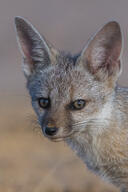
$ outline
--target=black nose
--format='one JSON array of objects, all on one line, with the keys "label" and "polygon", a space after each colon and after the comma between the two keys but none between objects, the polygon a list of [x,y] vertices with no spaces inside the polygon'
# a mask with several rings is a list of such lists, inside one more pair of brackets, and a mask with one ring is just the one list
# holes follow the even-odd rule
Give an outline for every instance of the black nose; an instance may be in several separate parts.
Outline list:
[{"label": "black nose", "polygon": [[57,133],[58,129],[59,128],[53,127],[45,127],[44,130],[45,134],[49,136],[53,136]]}]

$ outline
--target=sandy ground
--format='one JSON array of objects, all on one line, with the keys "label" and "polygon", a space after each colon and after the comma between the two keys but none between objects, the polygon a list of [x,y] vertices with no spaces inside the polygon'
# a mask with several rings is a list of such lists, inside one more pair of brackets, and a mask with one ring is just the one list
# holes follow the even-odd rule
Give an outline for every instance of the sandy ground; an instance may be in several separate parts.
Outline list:
[{"label": "sandy ground", "polygon": [[0,123],[1,127],[0,142],[0,192],[30,192],[85,192],[116,192],[117,190],[111,186],[106,184],[87,170],[85,166],[67,146],[66,144],[62,143],[53,143],[49,141],[43,137],[40,130],[33,120],[33,114],[32,110],[28,101],[26,103],[26,98],[22,101],[14,101],[15,99],[13,97],[13,101],[6,98],[6,102],[0,102]]}]

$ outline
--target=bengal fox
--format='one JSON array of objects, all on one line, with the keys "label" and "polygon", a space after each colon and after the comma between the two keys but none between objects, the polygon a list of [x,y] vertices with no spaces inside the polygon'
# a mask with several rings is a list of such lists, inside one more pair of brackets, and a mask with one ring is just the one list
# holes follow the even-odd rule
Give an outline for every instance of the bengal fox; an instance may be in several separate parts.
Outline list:
[{"label": "bengal fox", "polygon": [[44,135],[52,141],[59,141],[64,140],[77,154],[91,170],[102,177],[107,179],[121,190],[121,192],[128,192],[128,88],[120,88],[117,84],[117,80],[121,72],[122,35],[119,24],[116,21],[112,21],[106,24],[89,40],[85,48],[78,54],[73,56],[69,54],[57,50],[42,36],[36,30],[26,19],[19,17],[15,17],[15,23],[18,43],[23,57],[23,69],[27,82],[27,87],[31,97],[33,107],[36,113]]}]

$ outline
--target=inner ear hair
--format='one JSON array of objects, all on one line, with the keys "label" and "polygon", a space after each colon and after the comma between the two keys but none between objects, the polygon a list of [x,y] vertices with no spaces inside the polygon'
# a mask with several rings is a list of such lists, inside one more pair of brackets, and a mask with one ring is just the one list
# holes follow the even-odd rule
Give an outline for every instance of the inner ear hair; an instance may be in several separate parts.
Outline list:
[{"label": "inner ear hair", "polygon": [[45,67],[52,63],[55,63],[55,59],[58,52],[57,51],[53,46],[46,41],[44,37],[42,37],[39,33],[33,26],[30,22],[25,19],[21,17],[16,17],[15,19],[15,23],[17,34],[17,38],[21,53],[24,59],[23,71],[24,71],[26,77],[30,76],[36,69],[41,67]]},{"label": "inner ear hair", "polygon": [[89,42],[87,46],[84,49],[81,54],[81,59],[86,68],[94,75],[95,75],[98,77],[99,74],[99,79],[104,78],[111,76],[115,76],[118,72],[119,74],[120,66],[120,57],[122,46],[122,36],[119,24],[117,22],[113,21],[108,23],[103,27],[103,28],[99,30]]}]

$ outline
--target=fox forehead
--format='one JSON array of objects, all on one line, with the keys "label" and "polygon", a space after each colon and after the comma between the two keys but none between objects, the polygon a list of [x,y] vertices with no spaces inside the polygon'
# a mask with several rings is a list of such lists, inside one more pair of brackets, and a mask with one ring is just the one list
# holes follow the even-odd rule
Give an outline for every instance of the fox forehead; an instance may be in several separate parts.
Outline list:
[{"label": "fox forehead", "polygon": [[80,66],[74,63],[70,59],[70,63],[66,63],[66,61],[64,65],[62,61],[59,65],[51,65],[46,68],[42,70],[41,69],[28,81],[28,88],[30,92],[31,96],[39,97],[43,96],[44,97],[53,97],[57,96],[61,98],[62,97],[68,97],[68,94],[71,98],[72,99],[76,96],[77,98],[77,95],[83,95],[83,93],[92,87],[96,86],[95,85],[93,78],[85,69],[83,66]]}]

